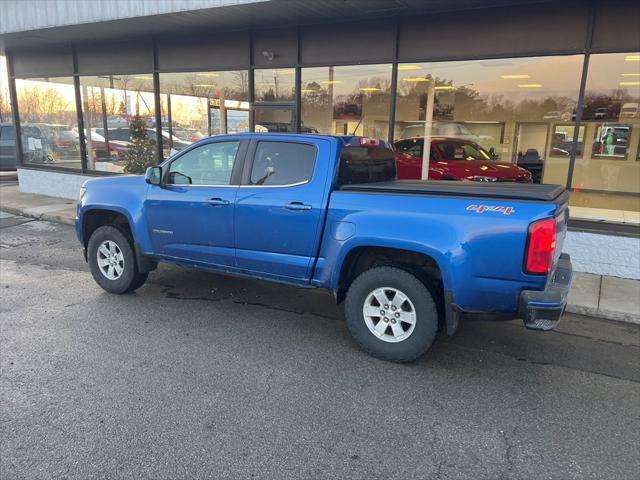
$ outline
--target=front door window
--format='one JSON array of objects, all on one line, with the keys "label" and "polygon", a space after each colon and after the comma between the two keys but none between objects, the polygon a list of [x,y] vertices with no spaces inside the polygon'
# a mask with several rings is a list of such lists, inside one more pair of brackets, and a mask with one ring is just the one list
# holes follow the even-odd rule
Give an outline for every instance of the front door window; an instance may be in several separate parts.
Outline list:
[{"label": "front door window", "polygon": [[240,142],[220,142],[203,145],[185,153],[170,164],[167,180],[167,184],[176,185],[228,185],[230,181],[233,167]]}]

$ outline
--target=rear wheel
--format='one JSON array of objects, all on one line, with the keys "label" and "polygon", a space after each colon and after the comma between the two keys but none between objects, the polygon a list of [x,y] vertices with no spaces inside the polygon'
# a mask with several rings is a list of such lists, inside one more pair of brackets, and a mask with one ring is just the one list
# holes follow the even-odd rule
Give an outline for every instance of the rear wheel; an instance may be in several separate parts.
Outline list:
[{"label": "rear wheel", "polygon": [[129,240],[119,229],[113,226],[108,225],[100,227],[94,231],[89,240],[87,251],[88,261],[93,278],[103,289],[111,293],[121,294],[131,292],[144,284],[148,276],[148,272],[139,272],[137,266],[133,249]]},{"label": "rear wheel", "polygon": [[348,290],[345,305],[345,314],[349,330],[358,344],[371,355],[385,360],[397,362],[407,362],[412,361],[423,355],[431,346],[436,336],[438,325],[438,314],[435,302],[430,292],[418,278],[404,270],[393,267],[378,267],[366,271],[356,278]]}]

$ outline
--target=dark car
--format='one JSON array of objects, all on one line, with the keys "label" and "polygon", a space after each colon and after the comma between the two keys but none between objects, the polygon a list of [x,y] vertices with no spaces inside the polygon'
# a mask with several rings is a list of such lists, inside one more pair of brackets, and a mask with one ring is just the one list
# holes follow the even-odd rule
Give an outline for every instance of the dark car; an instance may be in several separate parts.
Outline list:
[{"label": "dark car", "polygon": [[[170,137],[168,132],[162,130],[163,142],[163,148],[167,149],[170,147],[178,151],[190,145],[192,143],[183,141],[176,137],[177,136]],[[110,140],[116,140],[128,142],[131,142],[130,128],[117,128],[115,129],[109,129],[108,134]],[[147,128],[146,130],[148,139],[152,146],[156,144],[156,129]],[[97,128],[96,132],[101,133]]]}]

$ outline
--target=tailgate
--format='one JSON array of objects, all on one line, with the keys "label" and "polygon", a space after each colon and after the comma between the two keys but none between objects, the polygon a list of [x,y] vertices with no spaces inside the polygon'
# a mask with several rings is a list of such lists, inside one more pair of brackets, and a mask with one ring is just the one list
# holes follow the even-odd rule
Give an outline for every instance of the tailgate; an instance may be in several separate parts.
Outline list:
[{"label": "tailgate", "polygon": [[556,222],[556,247],[554,253],[553,265],[547,283],[554,278],[556,269],[562,253],[564,241],[565,241],[567,231],[569,216],[569,192],[567,190],[555,200],[556,206],[556,212],[555,216]]}]

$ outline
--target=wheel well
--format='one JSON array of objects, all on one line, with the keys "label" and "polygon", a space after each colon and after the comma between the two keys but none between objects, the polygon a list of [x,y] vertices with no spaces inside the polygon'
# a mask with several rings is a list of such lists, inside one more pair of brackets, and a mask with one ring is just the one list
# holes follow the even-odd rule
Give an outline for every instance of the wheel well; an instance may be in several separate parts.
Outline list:
[{"label": "wheel well", "polygon": [[127,237],[131,241],[133,237],[128,219],[121,213],[109,210],[96,209],[86,212],[83,218],[83,236],[84,246],[87,247],[89,239],[95,230],[100,227],[106,225],[112,225],[120,229]]},{"label": "wheel well", "polygon": [[351,283],[362,273],[371,268],[382,266],[391,266],[403,269],[414,275],[421,280],[430,291],[434,297],[441,319],[443,319],[444,305],[444,290],[441,271],[437,263],[432,257],[418,252],[400,249],[377,247],[358,247],[349,252],[342,265],[336,296],[338,302],[342,302]]}]

